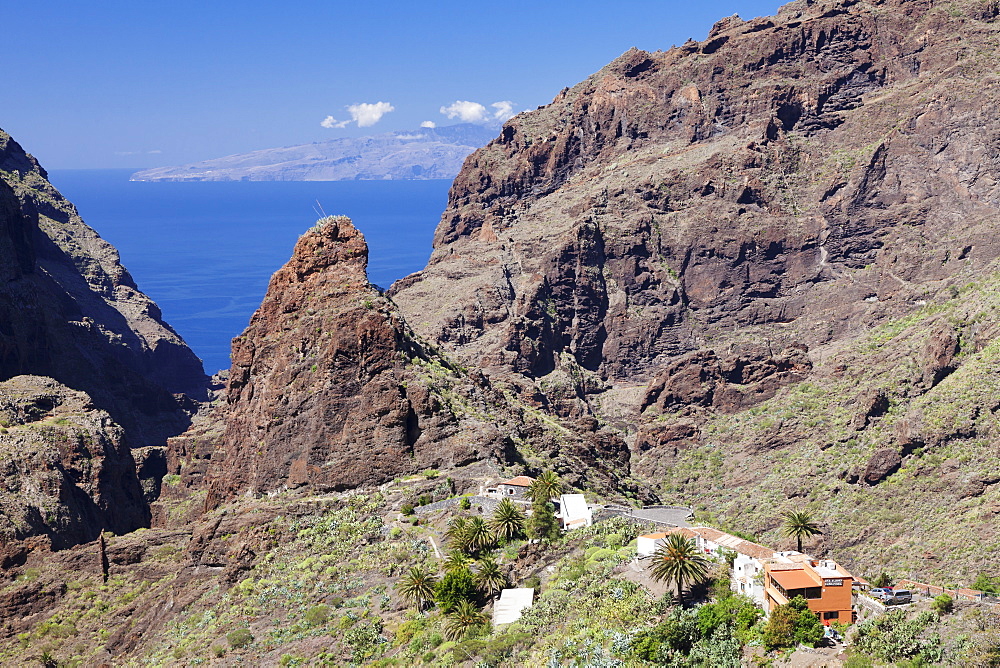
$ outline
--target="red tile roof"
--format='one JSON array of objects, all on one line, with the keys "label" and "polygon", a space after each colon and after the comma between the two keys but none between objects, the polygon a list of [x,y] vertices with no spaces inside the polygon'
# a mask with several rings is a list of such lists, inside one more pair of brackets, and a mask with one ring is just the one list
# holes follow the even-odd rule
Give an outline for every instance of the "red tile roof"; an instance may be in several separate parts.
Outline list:
[{"label": "red tile roof", "polygon": [[534,479],[528,476],[521,475],[499,484],[505,485],[525,487],[530,487],[534,480]]}]

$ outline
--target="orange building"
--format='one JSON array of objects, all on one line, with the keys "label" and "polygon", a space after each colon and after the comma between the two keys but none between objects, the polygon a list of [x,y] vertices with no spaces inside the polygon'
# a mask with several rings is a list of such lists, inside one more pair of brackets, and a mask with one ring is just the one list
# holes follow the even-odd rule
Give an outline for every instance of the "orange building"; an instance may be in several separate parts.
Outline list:
[{"label": "orange building", "polygon": [[809,609],[816,613],[825,626],[835,621],[845,624],[854,623],[854,614],[852,610],[852,585],[855,577],[832,560],[816,560],[806,555],[794,554],[765,562],[764,587],[768,613],[798,595],[806,599]]}]

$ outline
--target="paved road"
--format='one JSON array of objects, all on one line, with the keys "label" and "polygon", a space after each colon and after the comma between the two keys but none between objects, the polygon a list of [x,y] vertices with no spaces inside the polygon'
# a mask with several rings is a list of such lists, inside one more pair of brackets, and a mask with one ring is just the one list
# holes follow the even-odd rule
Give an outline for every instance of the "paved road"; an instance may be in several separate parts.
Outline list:
[{"label": "paved road", "polygon": [[691,516],[693,511],[689,508],[673,507],[649,507],[640,509],[623,508],[619,509],[607,508],[608,511],[618,515],[630,517],[637,520],[649,521],[664,525],[683,527],[688,527],[692,525],[687,521]]}]

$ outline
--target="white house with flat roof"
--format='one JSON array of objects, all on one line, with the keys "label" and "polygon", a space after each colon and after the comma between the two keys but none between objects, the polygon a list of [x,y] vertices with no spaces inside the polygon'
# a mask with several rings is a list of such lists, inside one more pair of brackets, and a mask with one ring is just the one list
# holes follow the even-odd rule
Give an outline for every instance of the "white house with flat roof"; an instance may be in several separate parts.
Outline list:
[{"label": "white house with flat roof", "polygon": [[576,528],[588,527],[592,525],[592,512],[586,502],[583,494],[564,494],[559,497],[556,517],[560,522],[562,530],[568,530]]}]

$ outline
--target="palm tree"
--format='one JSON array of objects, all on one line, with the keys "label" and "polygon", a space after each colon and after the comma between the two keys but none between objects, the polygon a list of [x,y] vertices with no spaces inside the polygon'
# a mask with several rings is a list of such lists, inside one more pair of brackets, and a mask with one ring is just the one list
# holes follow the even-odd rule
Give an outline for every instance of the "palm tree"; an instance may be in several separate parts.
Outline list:
[{"label": "palm tree", "polygon": [[679,599],[683,605],[683,590],[685,583],[696,583],[702,581],[706,578],[710,565],[708,561],[699,551],[693,539],[689,539],[678,533],[673,533],[668,535],[664,544],[660,545],[650,557],[653,562],[650,574],[654,580],[671,582],[675,585]]},{"label": "palm tree", "polygon": [[528,494],[533,502],[546,502],[560,495],[563,490],[563,484],[555,473],[550,471],[545,471],[536,478],[530,486]]},{"label": "palm tree", "polygon": [[812,517],[809,513],[802,511],[790,511],[784,514],[785,523],[783,529],[786,536],[791,537],[795,537],[797,541],[797,550],[802,553],[802,543],[803,537],[808,537],[822,533]]},{"label": "palm tree", "polygon": [[468,548],[475,552],[490,548],[494,545],[494,536],[489,526],[483,518],[479,517],[474,517],[466,522],[465,535],[468,542]]},{"label": "palm tree", "polygon": [[434,599],[434,590],[437,580],[433,575],[419,567],[412,567],[402,578],[397,585],[397,589],[404,598],[419,610],[423,609],[426,603]]},{"label": "palm tree", "polygon": [[487,616],[466,599],[457,603],[452,612],[447,615],[444,629],[446,638],[453,641],[461,639],[470,631],[485,625],[488,620]]},{"label": "palm tree", "polygon": [[477,586],[486,596],[491,597],[506,587],[508,583],[507,577],[503,573],[498,563],[492,557],[485,557],[479,560],[477,569],[474,575],[474,580]]},{"label": "palm tree", "polygon": [[443,568],[446,573],[467,568],[473,563],[473,559],[463,552],[458,550],[451,550],[443,563]]},{"label": "palm tree", "polygon": [[467,518],[459,516],[451,519],[445,532],[444,537],[452,548],[457,549],[464,550],[468,547],[467,534]]},{"label": "palm tree", "polygon": [[490,526],[499,541],[510,541],[523,535],[526,518],[523,512],[519,509],[508,499],[503,499],[495,509],[490,522]]}]

